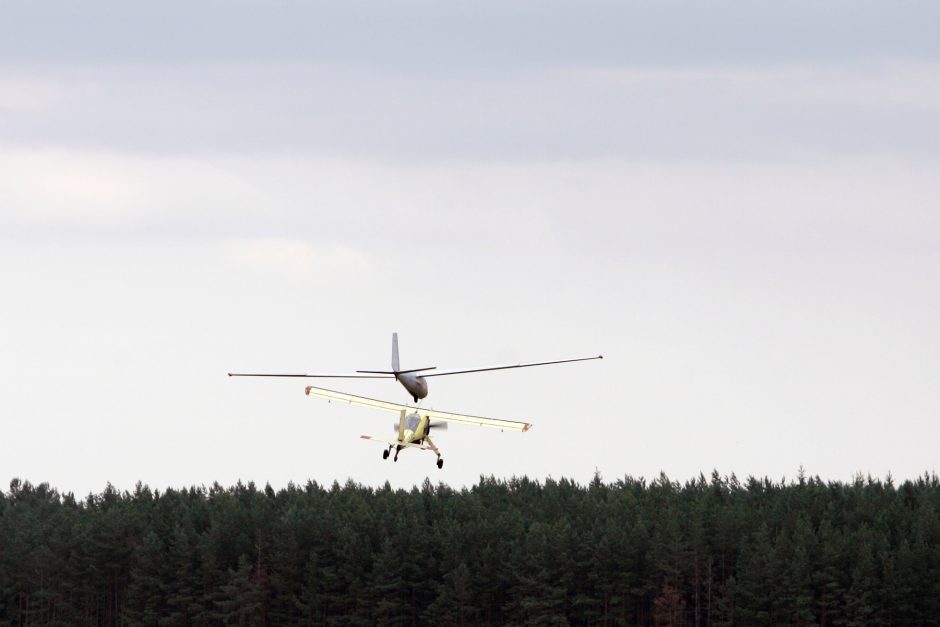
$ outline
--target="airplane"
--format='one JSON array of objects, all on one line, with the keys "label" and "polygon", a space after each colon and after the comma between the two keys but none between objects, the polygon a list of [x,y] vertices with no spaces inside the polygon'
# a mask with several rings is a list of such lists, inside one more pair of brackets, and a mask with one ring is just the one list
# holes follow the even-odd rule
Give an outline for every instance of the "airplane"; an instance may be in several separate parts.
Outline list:
[{"label": "airplane", "polygon": [[328,401],[337,401],[359,406],[389,411],[399,414],[399,420],[393,425],[398,436],[393,440],[366,435],[359,436],[363,439],[378,442],[389,445],[383,451],[383,459],[387,459],[394,448],[395,452],[393,461],[397,462],[399,454],[405,447],[434,452],[437,458],[436,465],[440,470],[444,463],[440,450],[430,437],[430,430],[447,430],[449,423],[467,424],[498,429],[525,432],[531,428],[532,423],[487,418],[421,408],[415,408],[396,403],[363,397],[308,385],[305,389],[306,395],[322,398]]},{"label": "airplane", "polygon": [[[307,395],[345,402],[350,404],[395,412],[399,414],[399,420],[395,426],[397,437],[393,441],[363,434],[362,439],[376,441],[389,445],[383,452],[383,459],[387,459],[395,448],[394,462],[398,460],[399,453],[407,447],[434,452],[437,457],[437,468],[443,468],[443,459],[439,449],[430,437],[431,429],[446,429],[449,423],[460,423],[500,429],[525,432],[532,427],[531,423],[487,418],[413,407],[396,403],[378,400],[307,385],[305,389]],[[358,370],[352,373],[315,373],[293,374],[269,373],[228,373],[228,376],[334,378],[394,378],[407,390],[416,404],[428,395],[427,377],[509,369],[601,359],[603,355],[571,359],[438,371],[436,367],[430,367],[402,370],[400,364],[397,332],[392,334],[392,370]]]},{"label": "airplane", "polygon": [[394,378],[403,386],[417,403],[428,396],[428,385],[426,379],[431,377],[528,367],[602,359],[603,355],[579,358],[550,361],[447,370],[437,370],[436,366],[402,370],[399,363],[398,333],[392,333],[392,347],[391,370],[360,370],[350,373],[314,373],[292,374],[268,373],[227,373],[231,377],[295,377],[318,378]]}]

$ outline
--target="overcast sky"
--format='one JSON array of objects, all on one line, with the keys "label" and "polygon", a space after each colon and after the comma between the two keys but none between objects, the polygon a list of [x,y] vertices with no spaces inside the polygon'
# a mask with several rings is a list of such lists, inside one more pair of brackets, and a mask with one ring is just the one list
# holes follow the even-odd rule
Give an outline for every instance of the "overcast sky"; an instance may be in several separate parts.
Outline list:
[{"label": "overcast sky", "polygon": [[[259,483],[358,481],[409,487],[428,476],[460,487],[484,475],[615,479],[626,475],[688,479],[701,472],[793,478],[800,466],[826,479],[848,479],[858,472],[907,478],[935,470],[940,433],[940,53],[935,2],[591,2],[287,1],[41,2],[13,0],[0,8],[0,482],[19,477],[82,493],[143,481],[157,488],[253,480]],[[407,450],[394,465],[359,434],[392,435],[392,416],[304,397],[304,380],[228,379],[228,370],[331,371],[389,367],[391,332],[400,334],[403,367],[453,367],[605,354],[601,362],[431,379],[427,406],[535,423],[526,435],[455,426],[437,439],[447,462],[439,472],[428,454]],[[393,381],[332,381],[335,388],[403,403],[408,395]]]}]

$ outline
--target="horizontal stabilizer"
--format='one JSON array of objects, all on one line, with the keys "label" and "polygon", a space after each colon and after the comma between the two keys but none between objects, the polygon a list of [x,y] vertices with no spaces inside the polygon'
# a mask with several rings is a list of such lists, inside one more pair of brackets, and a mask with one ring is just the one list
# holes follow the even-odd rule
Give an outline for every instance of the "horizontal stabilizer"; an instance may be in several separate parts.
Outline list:
[{"label": "horizontal stabilizer", "polygon": [[242,377],[289,377],[300,378],[304,377],[309,378],[394,378],[394,374],[358,372],[351,373],[300,373],[292,374],[270,373],[227,373],[231,377],[235,376]]},{"label": "horizontal stabilizer", "polygon": [[357,373],[380,374],[395,375],[400,374],[404,374],[427,371],[436,369],[436,367],[426,367],[422,368],[394,371],[382,371],[360,370],[356,371]]}]

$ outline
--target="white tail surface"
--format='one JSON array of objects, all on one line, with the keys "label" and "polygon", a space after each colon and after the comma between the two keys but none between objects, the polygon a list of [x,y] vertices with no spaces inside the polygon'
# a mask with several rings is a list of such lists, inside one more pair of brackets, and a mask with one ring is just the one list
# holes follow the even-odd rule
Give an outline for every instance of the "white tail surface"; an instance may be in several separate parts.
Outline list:
[{"label": "white tail surface", "polygon": [[400,370],[399,356],[398,339],[397,332],[393,333],[392,342],[392,370],[396,372]]}]

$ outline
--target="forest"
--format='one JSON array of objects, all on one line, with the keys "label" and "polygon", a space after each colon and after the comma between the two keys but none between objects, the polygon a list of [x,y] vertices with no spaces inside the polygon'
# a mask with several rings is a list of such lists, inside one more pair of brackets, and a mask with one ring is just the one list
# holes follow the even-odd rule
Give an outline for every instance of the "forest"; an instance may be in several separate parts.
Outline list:
[{"label": "forest", "polygon": [[565,479],[482,478],[472,487],[457,489],[429,482],[409,490],[310,482],[277,490],[252,484],[157,490],[138,484],[132,493],[110,487],[82,499],[15,478],[0,496],[0,625],[690,625],[936,625],[940,616],[940,483],[934,473],[900,483],[860,476],[849,482],[830,482],[801,474],[790,481],[722,476],[717,473],[681,483],[662,476],[652,480],[629,477],[606,483],[599,475],[586,485]]}]

